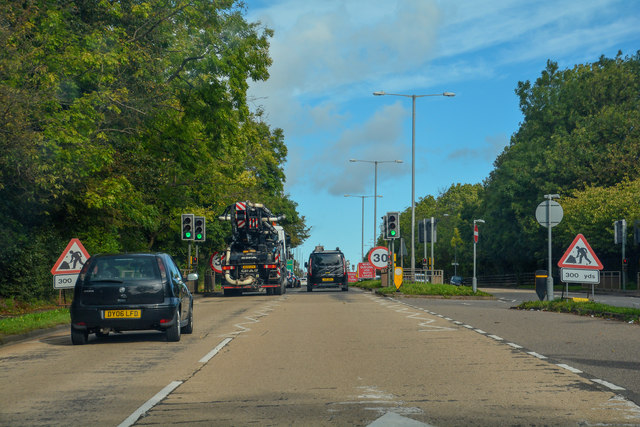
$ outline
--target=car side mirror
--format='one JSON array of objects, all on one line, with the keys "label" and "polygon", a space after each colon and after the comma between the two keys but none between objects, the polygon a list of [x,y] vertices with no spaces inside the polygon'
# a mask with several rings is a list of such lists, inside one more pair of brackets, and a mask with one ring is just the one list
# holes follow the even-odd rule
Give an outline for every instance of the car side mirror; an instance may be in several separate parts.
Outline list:
[{"label": "car side mirror", "polygon": [[197,273],[189,273],[187,277],[187,280],[190,281],[197,281],[199,277]]},{"label": "car side mirror", "polygon": [[304,264],[305,268],[308,268],[308,262],[305,262]]}]

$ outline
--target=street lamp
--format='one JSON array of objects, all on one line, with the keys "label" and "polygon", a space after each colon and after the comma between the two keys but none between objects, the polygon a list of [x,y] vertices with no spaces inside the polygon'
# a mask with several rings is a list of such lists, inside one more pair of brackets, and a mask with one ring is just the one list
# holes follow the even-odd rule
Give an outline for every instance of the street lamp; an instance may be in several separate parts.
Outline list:
[{"label": "street lamp", "polygon": [[547,301],[554,301],[554,282],[552,274],[552,231],[551,233],[552,226],[550,222],[550,205],[552,200],[560,198],[560,194],[548,194],[543,197],[547,199],[546,208],[546,213],[548,233],[548,266],[547,289]]},{"label": "street lamp", "polygon": [[392,96],[399,96],[412,98],[412,179],[411,202],[411,273],[412,277],[415,277],[415,106],[416,98],[436,96],[454,97],[456,93],[450,92],[445,92],[438,94],[433,94],[415,95],[388,93],[381,91],[377,91],[372,93],[375,96],[383,96],[387,95]]},{"label": "street lamp", "polygon": [[345,194],[344,197],[358,197],[362,199],[362,224],[361,253],[361,257],[360,261],[364,260],[364,253],[363,249],[364,245],[364,199],[366,198],[373,197],[382,198],[382,196],[380,195],[373,196],[369,195],[365,196],[366,195],[355,195]]},{"label": "street lamp", "polygon": [[377,240],[377,228],[376,226],[377,220],[377,168],[379,163],[403,163],[403,160],[386,160],[382,161],[376,160],[368,160],[350,159],[349,162],[357,162],[372,163],[375,165],[374,172],[374,215],[373,228],[374,232],[373,235],[374,247]]},{"label": "street lamp", "polygon": [[478,223],[485,223],[485,221],[481,219],[475,219],[473,220],[474,226],[474,239],[473,262],[473,272],[472,287],[474,294],[477,290],[477,286],[476,267],[476,246],[478,238],[477,222]]}]

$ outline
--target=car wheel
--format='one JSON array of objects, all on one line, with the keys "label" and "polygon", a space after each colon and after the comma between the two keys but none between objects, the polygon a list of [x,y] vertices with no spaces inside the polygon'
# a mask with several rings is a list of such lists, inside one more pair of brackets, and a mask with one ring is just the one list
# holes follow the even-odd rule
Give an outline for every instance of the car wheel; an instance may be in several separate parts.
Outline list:
[{"label": "car wheel", "polygon": [[183,333],[188,334],[192,334],[193,330],[193,307],[191,307],[189,315],[189,320],[187,324],[182,331]]},{"label": "car wheel", "polygon": [[175,318],[175,324],[169,327],[166,331],[167,340],[171,342],[176,342],[180,341],[181,336],[180,315],[180,311],[179,306],[176,311]]},{"label": "car wheel", "polygon": [[348,287],[344,287],[343,286],[342,291],[349,291],[349,287],[347,286]]},{"label": "car wheel", "polygon": [[80,330],[72,328],[71,329],[71,335],[72,343],[75,345],[83,345],[87,343],[88,341],[88,332],[85,330]]},{"label": "car wheel", "polygon": [[307,287],[307,292],[312,292],[312,286],[308,284]]}]

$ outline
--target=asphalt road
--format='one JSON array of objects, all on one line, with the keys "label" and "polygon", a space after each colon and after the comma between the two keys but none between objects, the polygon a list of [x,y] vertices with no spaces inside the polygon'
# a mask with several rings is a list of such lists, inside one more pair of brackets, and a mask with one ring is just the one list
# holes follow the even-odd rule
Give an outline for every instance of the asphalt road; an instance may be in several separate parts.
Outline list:
[{"label": "asphalt road", "polygon": [[[94,336],[86,346],[72,346],[68,331],[60,331],[40,338],[0,347],[0,425],[8,425],[252,425],[353,425],[370,426],[393,425],[640,425],[640,407],[615,390],[556,364],[554,359],[542,359],[493,336],[425,311],[416,304],[441,304],[437,301],[382,298],[359,290],[307,292],[304,287],[281,296],[250,295],[232,298],[214,297],[196,299],[193,335],[183,335],[180,343],[170,343],[158,332],[125,333],[97,340]],[[483,311],[479,301],[473,301],[460,312]],[[537,318],[524,317],[528,323],[540,322]]]}]

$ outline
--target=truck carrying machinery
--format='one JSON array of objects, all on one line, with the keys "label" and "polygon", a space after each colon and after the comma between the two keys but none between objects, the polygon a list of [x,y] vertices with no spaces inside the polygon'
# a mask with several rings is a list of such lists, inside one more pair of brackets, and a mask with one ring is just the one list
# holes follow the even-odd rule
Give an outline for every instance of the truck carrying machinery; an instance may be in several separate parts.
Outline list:
[{"label": "truck carrying machinery", "polygon": [[287,274],[286,265],[288,249],[284,229],[275,222],[280,221],[286,216],[276,216],[267,208],[261,204],[244,201],[229,205],[218,219],[222,221],[230,221],[232,226],[232,235],[225,253],[220,259],[224,277],[222,288],[225,296],[234,295],[240,295],[244,292],[254,292],[264,289],[268,295],[280,295],[286,292],[286,282]]}]

